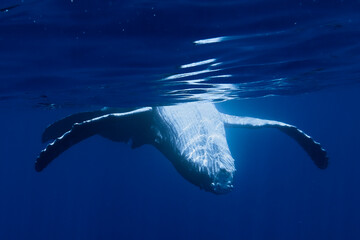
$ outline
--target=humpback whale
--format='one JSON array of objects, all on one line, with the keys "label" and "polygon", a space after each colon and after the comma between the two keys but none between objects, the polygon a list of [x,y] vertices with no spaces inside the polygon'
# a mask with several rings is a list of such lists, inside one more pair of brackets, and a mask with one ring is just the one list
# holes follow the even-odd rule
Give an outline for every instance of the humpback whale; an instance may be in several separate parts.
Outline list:
[{"label": "humpback whale", "polygon": [[327,154],[320,144],[295,126],[277,121],[230,115],[219,112],[213,103],[183,103],[175,106],[146,107],[127,112],[123,112],[113,108],[107,108],[97,111],[74,114],[52,124],[44,132],[42,136],[42,142],[52,141],[45,149],[41,151],[35,163],[35,171],[42,171],[48,164],[62,153],[77,143],[95,135],[99,135],[113,141],[122,142],[131,142],[131,147],[136,148],[146,144],[151,144],[167,157],[179,173],[187,180],[205,190],[217,194],[223,194],[231,191],[233,187],[233,178],[235,170],[235,164],[227,143],[225,129],[229,127],[254,128],[274,128],[283,132],[295,140],[307,153],[318,168],[325,169],[328,164]]}]

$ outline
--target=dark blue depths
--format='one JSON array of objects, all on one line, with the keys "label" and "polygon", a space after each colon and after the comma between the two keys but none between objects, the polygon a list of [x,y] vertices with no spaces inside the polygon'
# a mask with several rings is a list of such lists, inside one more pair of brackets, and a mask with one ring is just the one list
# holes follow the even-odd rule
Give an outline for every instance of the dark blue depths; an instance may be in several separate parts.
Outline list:
[{"label": "dark blue depths", "polygon": [[274,130],[228,129],[227,134],[230,147],[236,162],[235,190],[230,194],[219,196],[200,190],[183,179],[175,170],[166,158],[149,145],[132,151],[126,144],[114,143],[96,136],[77,145],[62,155],[43,172],[37,174],[34,169],[34,161],[41,147],[40,134],[47,124],[71,112],[71,110],[48,111],[36,109],[8,110],[1,120],[0,167],[0,239],[235,239],[356,239],[360,236],[359,223],[359,207],[360,193],[358,189],[359,175],[358,147],[360,142],[358,124],[360,117],[357,107],[359,86],[351,88],[329,89],[320,92],[289,97],[279,97],[256,99],[219,104],[218,108],[225,112],[283,120],[301,127],[323,144],[329,152],[330,162],[328,169],[318,170],[298,145],[286,136]]}]

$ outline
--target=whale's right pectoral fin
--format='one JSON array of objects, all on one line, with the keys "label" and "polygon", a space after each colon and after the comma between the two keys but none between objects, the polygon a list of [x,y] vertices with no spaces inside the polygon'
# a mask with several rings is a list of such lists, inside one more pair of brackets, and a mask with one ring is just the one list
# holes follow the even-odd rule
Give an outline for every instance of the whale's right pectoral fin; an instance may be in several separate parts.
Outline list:
[{"label": "whale's right pectoral fin", "polygon": [[126,142],[132,139],[137,139],[144,129],[148,128],[149,121],[148,119],[152,109],[151,107],[148,107],[124,113],[110,113],[77,123],[73,124],[71,128],[58,137],[43,150],[40,153],[35,163],[35,167],[36,171],[42,171],[48,164],[62,153],[74,145],[94,135],[99,134],[112,140]]},{"label": "whale's right pectoral fin", "polygon": [[308,135],[301,130],[294,126],[281,122],[261,119],[249,117],[241,117],[224,114],[222,114],[223,120],[226,127],[234,127],[257,128],[275,128],[280,130],[285,133],[296,141],[307,153],[311,158],[318,168],[325,169],[328,165],[328,159],[327,154],[324,148],[319,143],[314,140]]}]

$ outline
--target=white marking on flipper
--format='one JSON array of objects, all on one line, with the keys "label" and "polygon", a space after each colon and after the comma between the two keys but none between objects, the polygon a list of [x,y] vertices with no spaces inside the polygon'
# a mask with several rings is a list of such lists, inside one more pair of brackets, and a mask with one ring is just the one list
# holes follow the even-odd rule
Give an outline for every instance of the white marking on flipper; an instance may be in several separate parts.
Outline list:
[{"label": "white marking on flipper", "polygon": [[249,117],[242,117],[230,115],[225,114],[221,113],[222,118],[226,127],[234,127],[257,128],[275,128],[280,130],[285,133],[296,141],[308,154],[314,162],[319,168],[324,169],[328,166],[328,159],[327,154],[324,148],[319,143],[314,140],[308,135],[301,130],[294,126],[282,122]]}]

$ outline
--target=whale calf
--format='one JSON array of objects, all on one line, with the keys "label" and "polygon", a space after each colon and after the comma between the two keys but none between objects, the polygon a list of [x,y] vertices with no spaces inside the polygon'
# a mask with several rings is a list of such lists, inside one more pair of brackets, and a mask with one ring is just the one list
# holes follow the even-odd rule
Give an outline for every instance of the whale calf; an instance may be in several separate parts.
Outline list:
[{"label": "whale calf", "polygon": [[248,117],[235,116],[222,113],[217,110],[213,103],[183,103],[178,105],[157,107],[146,107],[127,112],[121,112],[117,109],[107,108],[97,111],[80,113],[72,115],[54,123],[45,130],[42,136],[42,142],[52,141],[39,155],[35,163],[35,171],[42,171],[48,164],[62,153],[77,143],[95,135],[100,135],[113,141],[131,143],[132,149],[149,143],[154,146],[168,158],[180,174],[187,180],[205,190],[217,194],[223,194],[233,190],[233,179],[235,170],[235,164],[227,142],[225,128],[230,127],[257,128],[277,128],[292,138],[306,151],[317,167],[324,170],[328,164],[328,158],[326,152],[319,143],[315,141],[308,135],[294,126],[281,122]]}]

